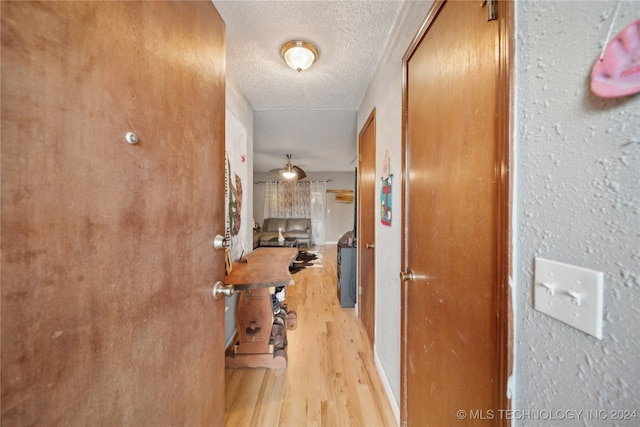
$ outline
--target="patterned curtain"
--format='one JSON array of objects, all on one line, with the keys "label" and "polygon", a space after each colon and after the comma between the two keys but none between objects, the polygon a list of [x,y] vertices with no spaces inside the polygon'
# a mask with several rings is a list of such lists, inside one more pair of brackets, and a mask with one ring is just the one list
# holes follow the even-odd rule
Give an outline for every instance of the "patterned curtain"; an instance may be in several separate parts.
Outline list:
[{"label": "patterned curtain", "polygon": [[278,217],[283,218],[310,218],[310,211],[309,207],[310,203],[310,182],[281,182],[278,184],[277,205]]},{"label": "patterned curtain", "polygon": [[269,181],[266,184],[264,208],[264,218],[311,218],[312,239],[315,244],[320,245],[326,243],[326,182],[322,181],[300,182],[273,182]]}]

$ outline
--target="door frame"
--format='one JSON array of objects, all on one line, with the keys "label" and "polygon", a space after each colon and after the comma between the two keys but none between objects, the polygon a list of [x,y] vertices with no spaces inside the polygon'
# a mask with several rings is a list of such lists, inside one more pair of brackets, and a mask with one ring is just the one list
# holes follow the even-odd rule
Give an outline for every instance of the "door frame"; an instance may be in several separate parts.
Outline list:
[{"label": "door frame", "polygon": [[[498,140],[496,158],[498,166],[496,171],[498,214],[498,245],[496,253],[497,288],[496,309],[498,314],[497,329],[498,384],[495,389],[496,399],[502,409],[507,410],[511,409],[511,400],[507,396],[509,379],[512,374],[514,358],[512,296],[509,281],[512,271],[513,248],[511,243],[512,229],[513,182],[512,180],[513,142],[511,137],[513,124],[513,49],[514,7],[512,1],[497,1],[498,45],[497,106],[497,126],[496,133]],[[408,271],[406,229],[408,222],[407,198],[409,187],[408,173],[409,155],[407,148],[408,122],[408,99],[407,95],[408,73],[408,62],[441,10],[447,0],[436,0],[429,11],[422,26],[410,44],[403,58],[402,83],[402,223],[401,261],[402,271]],[[407,294],[407,282],[401,282],[401,385],[400,408],[401,425],[406,425],[407,417],[407,329],[407,314],[405,310]],[[498,422],[503,426],[509,425],[509,421],[501,416]]]}]

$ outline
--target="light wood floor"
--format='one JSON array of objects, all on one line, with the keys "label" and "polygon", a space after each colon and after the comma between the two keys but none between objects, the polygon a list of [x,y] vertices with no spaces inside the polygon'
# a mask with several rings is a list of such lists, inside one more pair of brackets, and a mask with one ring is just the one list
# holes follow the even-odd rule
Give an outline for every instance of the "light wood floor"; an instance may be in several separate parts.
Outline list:
[{"label": "light wood floor", "polygon": [[297,329],[288,331],[288,368],[283,370],[247,369],[226,370],[226,382],[225,423],[227,427],[268,426],[344,426],[389,427],[397,425],[374,363],[370,345],[362,324],[355,314],[354,310],[341,308],[336,295],[336,249],[333,244],[310,249],[323,251],[323,268],[308,268],[294,275],[296,285],[287,289],[285,302],[291,310],[296,310],[298,317]]}]

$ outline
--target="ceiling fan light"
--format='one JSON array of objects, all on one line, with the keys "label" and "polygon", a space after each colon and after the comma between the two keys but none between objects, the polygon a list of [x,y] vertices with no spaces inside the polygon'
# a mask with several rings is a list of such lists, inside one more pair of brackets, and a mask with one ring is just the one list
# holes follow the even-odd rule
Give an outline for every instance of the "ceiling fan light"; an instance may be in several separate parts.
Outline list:
[{"label": "ceiling fan light", "polygon": [[297,173],[293,170],[286,170],[282,172],[282,176],[286,179],[292,179],[296,177],[297,175]]},{"label": "ceiling fan light", "polygon": [[291,41],[284,44],[281,49],[281,55],[288,65],[291,68],[299,72],[307,69],[318,59],[318,50],[314,45],[308,42],[297,40]]}]

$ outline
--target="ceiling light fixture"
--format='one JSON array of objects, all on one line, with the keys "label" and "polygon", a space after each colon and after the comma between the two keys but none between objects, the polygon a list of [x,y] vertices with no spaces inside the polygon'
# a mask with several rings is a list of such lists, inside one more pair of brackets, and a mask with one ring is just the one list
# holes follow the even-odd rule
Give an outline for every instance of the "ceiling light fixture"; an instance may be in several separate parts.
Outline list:
[{"label": "ceiling light fixture", "polygon": [[307,69],[318,59],[318,50],[314,45],[308,42],[299,40],[293,40],[284,44],[281,48],[281,55],[288,65],[291,68],[299,72]]},{"label": "ceiling light fixture", "polygon": [[292,179],[296,177],[297,175],[296,171],[292,169],[289,165],[282,173],[282,176],[286,179]]},{"label": "ceiling light fixture", "polygon": [[291,160],[292,156],[291,154],[287,154],[287,163],[284,168],[280,169],[280,168],[273,169],[269,172],[274,173],[279,175],[286,180],[299,180],[303,179],[307,176],[303,169],[302,170],[299,166],[293,165]]}]

